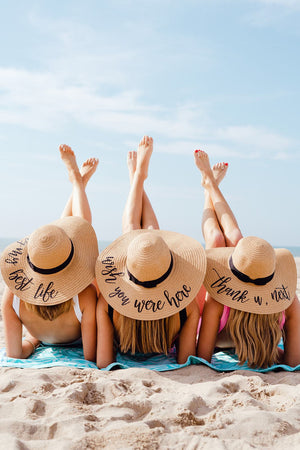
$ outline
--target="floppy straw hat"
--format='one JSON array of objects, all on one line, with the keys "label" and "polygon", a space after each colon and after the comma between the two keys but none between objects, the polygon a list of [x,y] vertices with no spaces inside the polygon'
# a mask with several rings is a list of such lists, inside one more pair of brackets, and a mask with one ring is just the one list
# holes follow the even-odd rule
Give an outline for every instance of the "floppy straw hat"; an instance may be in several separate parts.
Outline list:
[{"label": "floppy straw hat", "polygon": [[134,230],[119,237],[99,255],[96,265],[96,278],[102,295],[109,304],[122,315],[139,320],[154,320],[170,316],[185,308],[196,296],[202,284],[206,268],[206,262],[205,251],[199,242],[187,236],[175,232],[158,230]]},{"label": "floppy straw hat", "polygon": [[205,288],[214,299],[222,304],[238,310],[260,314],[267,314],[280,312],[289,307],[294,300],[297,282],[297,270],[293,255],[286,249],[275,249],[265,240],[255,237],[245,237],[239,241],[236,247],[216,248],[206,250],[207,262],[207,270],[204,282]]},{"label": "floppy straw hat", "polygon": [[79,217],[72,216],[61,219],[39,228],[29,236],[10,245],[3,251],[0,262],[1,272],[4,280],[10,290],[24,301],[38,305],[55,305],[68,300],[86,288],[95,279],[95,264],[98,254],[98,244],[94,229],[87,221]]}]

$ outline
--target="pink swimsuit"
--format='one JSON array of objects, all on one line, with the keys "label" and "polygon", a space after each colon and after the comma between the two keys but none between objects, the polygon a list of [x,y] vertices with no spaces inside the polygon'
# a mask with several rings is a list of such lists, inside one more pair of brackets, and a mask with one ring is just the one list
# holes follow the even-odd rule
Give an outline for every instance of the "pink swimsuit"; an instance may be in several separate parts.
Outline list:
[{"label": "pink swimsuit", "polygon": [[[219,333],[224,329],[228,320],[229,314],[231,308],[227,306],[224,306],[222,315],[220,320],[220,324],[218,332]],[[282,319],[280,325],[281,330],[282,330],[285,322],[285,317],[284,310],[282,314]]]}]

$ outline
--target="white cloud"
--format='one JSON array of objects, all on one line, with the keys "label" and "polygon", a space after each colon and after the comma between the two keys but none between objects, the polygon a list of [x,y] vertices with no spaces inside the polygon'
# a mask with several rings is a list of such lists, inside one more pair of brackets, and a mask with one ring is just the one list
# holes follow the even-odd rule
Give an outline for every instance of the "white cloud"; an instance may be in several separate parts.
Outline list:
[{"label": "white cloud", "polygon": [[[300,0],[250,0],[250,2],[256,4],[258,8],[247,13],[246,17],[248,22],[252,25],[259,27],[265,27],[271,25],[282,25],[283,21],[290,17],[293,14],[295,14],[300,11]],[[293,28],[289,30],[296,34],[300,33],[299,32],[298,28]]]},{"label": "white cloud", "polygon": [[217,130],[216,136],[222,140],[229,141],[233,142],[239,145],[247,145],[247,147],[252,146],[258,149],[267,149],[277,151],[281,150],[282,151],[287,150],[293,146],[294,142],[290,139],[275,133],[270,132],[262,128],[258,128],[251,126],[231,126]]},{"label": "white cloud", "polygon": [[300,0],[255,0],[255,1],[266,5],[277,6],[281,6],[285,8],[294,9],[300,9]]},{"label": "white cloud", "polygon": [[202,105],[188,104],[178,106],[172,109],[155,105],[146,105],[141,101],[139,92],[124,91],[109,95],[101,93],[102,85],[96,92],[93,86],[82,86],[71,83],[62,76],[55,74],[39,72],[33,72],[11,68],[0,68],[0,84],[2,88],[0,95],[0,104],[5,106],[0,107],[0,122],[14,124],[33,129],[48,131],[62,127],[67,123],[82,125],[135,137],[139,130],[147,130],[147,133],[160,137],[160,142],[157,147],[158,151],[181,154],[186,154],[199,147],[208,150],[216,156],[258,157],[267,155],[272,158],[288,157],[291,148],[295,148],[297,143],[286,137],[268,130],[249,125],[221,127],[213,123],[205,113]]},{"label": "white cloud", "polygon": [[[292,140],[266,129],[248,125],[223,127],[211,120],[208,105],[190,104],[179,104],[174,107],[167,107],[144,101],[143,91],[129,89],[127,81],[138,65],[138,54],[140,50],[138,46],[129,51],[123,51],[117,41],[106,43],[103,30],[95,30],[78,22],[62,20],[51,21],[31,13],[30,22],[42,36],[53,37],[47,41],[46,53],[37,56],[41,69],[34,71],[12,67],[0,67],[0,123],[17,125],[35,130],[48,131],[63,129],[66,125],[85,126],[120,134],[127,139],[129,146],[136,146],[136,135],[142,130],[159,138],[157,151],[175,154],[188,154],[199,146],[215,156],[260,157],[266,154],[270,157],[289,157],[290,149],[296,146]],[[284,3],[279,0],[259,0],[263,4]],[[144,31],[137,26],[134,32],[140,36]],[[154,32],[153,37],[157,44],[159,35]],[[182,56],[179,50],[170,58]],[[286,0],[291,5],[300,2]],[[194,52],[193,46],[183,46]],[[202,53],[208,57],[209,49]]]}]

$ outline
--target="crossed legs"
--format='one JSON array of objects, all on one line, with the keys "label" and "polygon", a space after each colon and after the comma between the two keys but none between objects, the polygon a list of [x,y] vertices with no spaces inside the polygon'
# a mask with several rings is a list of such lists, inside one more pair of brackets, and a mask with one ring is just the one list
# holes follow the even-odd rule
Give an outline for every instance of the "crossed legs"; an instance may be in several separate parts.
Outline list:
[{"label": "crossed legs", "polygon": [[130,191],[125,206],[122,219],[122,231],[125,233],[137,229],[158,229],[159,227],[158,222],[150,201],[144,190],[144,181],[146,180],[148,173],[148,169],[153,149],[153,139],[145,135],[140,142],[137,152],[133,151],[128,153],[127,160],[130,182]]},{"label": "crossed legs", "polygon": [[204,239],[206,244],[206,248],[227,247],[234,247],[242,237],[237,221],[231,209],[219,188],[219,184],[224,177],[226,173],[228,165],[225,163],[220,163],[216,165],[211,169],[208,156],[204,151],[196,150],[194,154],[196,165],[200,171],[202,176],[202,185],[204,188],[205,201],[202,222],[202,230]]},{"label": "crossed legs", "polygon": [[59,149],[60,151],[61,157],[67,168],[69,179],[72,184],[72,194],[68,200],[61,217],[74,216],[78,216],[84,218],[90,223],[92,222],[92,216],[87,196],[85,190],[87,183],[97,168],[98,164],[98,159],[94,158],[91,158],[85,161],[79,171],[74,152],[68,145],[60,145]]}]

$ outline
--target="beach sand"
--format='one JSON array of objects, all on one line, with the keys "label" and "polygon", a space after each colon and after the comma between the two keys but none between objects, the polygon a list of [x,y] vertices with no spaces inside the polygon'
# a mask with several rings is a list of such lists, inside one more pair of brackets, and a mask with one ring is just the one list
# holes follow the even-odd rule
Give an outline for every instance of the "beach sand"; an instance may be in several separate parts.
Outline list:
[{"label": "beach sand", "polygon": [[[300,372],[290,373],[283,371],[260,374],[250,371],[237,371],[229,373],[218,373],[204,366],[191,366],[183,369],[161,373],[143,369],[133,369],[104,372],[92,369],[51,368],[47,369],[26,369],[0,368],[0,449],[95,449],[99,448],[120,449],[223,449],[284,448],[300,449]],[[298,270],[298,296],[300,293],[300,258],[296,258]],[[0,344],[4,346],[2,319],[0,325]],[[0,278],[0,297],[5,287]]]}]

